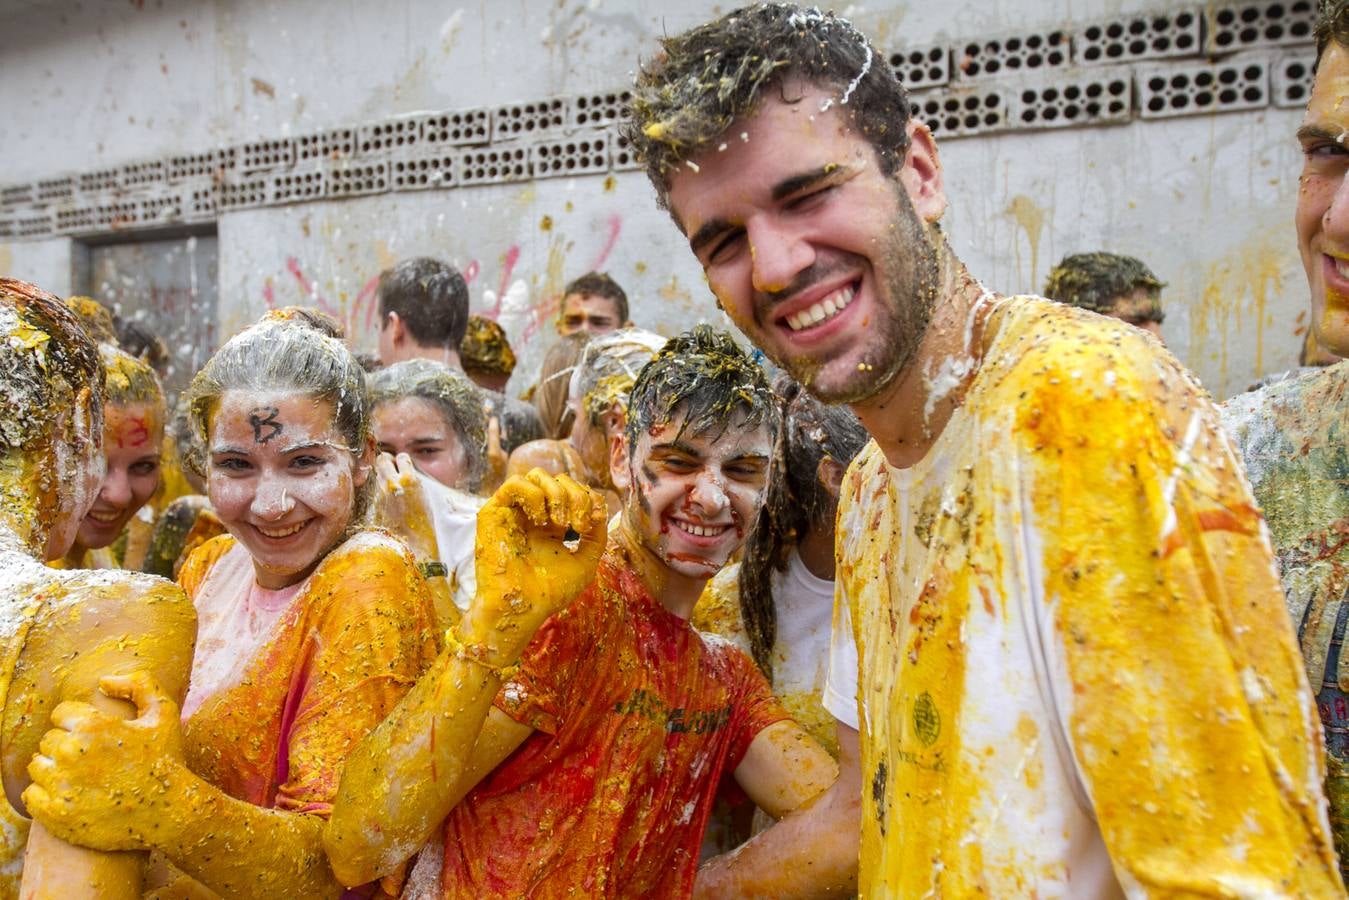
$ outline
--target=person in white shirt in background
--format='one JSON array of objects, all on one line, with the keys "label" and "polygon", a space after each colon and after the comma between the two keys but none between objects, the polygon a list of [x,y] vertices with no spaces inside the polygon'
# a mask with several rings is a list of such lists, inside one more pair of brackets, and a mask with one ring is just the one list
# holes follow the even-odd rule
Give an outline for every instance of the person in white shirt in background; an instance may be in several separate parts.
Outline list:
[{"label": "person in white shirt in background", "polygon": [[375,463],[377,482],[374,522],[394,532],[408,544],[433,590],[439,619],[452,623],[471,600],[476,586],[474,571],[474,541],[477,512],[486,499],[478,495],[486,469],[486,421],[481,392],[465,375],[428,360],[416,359],[394,364],[369,376],[372,411],[372,428],[380,454]]},{"label": "person in white shirt in background", "polygon": [[842,475],[870,437],[848,407],[822,405],[787,375],[779,375],[772,387],[783,402],[785,425],[775,449],[765,501],[748,535],[742,561],[725,568],[710,583],[693,615],[695,627],[730,638],[751,655],[769,678],[775,694],[798,722],[837,757],[841,738],[855,747],[856,720],[837,720],[824,706],[835,590],[834,524]]}]

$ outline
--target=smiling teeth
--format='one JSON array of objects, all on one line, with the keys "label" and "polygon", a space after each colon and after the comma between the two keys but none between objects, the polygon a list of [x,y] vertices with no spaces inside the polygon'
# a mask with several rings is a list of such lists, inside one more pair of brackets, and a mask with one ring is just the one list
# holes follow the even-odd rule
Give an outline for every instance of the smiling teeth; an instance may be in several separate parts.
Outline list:
[{"label": "smiling teeth", "polygon": [[787,323],[791,330],[795,332],[827,320],[835,316],[851,303],[855,295],[854,288],[850,285],[833,292],[807,309],[787,317]]},{"label": "smiling teeth", "polygon": [[303,522],[288,528],[271,530],[260,527],[257,528],[262,534],[270,538],[281,538],[289,536],[296,533],[302,529],[306,523]]},{"label": "smiling teeth", "polygon": [[1349,280],[1349,260],[1344,260],[1334,257],[1332,257],[1336,270],[1340,277]]},{"label": "smiling teeth", "polygon": [[118,519],[119,515],[118,513],[113,513],[109,514],[90,511],[88,515],[96,521],[101,523],[108,524],[114,522]]},{"label": "smiling teeth", "polygon": [[716,536],[725,532],[729,526],[724,525],[712,526],[701,526],[676,520],[675,523],[680,529],[692,535],[701,537]]}]

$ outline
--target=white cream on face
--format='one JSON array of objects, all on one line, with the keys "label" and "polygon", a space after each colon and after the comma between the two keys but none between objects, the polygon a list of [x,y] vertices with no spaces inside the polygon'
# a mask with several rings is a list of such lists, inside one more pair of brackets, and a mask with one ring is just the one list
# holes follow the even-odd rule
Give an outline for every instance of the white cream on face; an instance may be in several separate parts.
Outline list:
[{"label": "white cream on face", "polygon": [[297,394],[226,391],[211,418],[208,445],[208,494],[224,525],[251,553],[259,586],[270,588],[284,587],[305,578],[340,539],[351,519],[356,490],[369,475],[333,425],[333,404]]}]

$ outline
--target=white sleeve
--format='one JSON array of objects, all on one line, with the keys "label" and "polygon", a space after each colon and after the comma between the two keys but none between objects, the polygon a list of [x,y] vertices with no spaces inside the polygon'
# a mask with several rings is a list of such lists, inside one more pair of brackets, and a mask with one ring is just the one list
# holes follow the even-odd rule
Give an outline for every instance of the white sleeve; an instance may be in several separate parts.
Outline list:
[{"label": "white sleeve", "polygon": [[858,695],[859,662],[857,646],[850,613],[850,606],[841,580],[837,580],[835,591],[835,606],[830,641],[829,668],[822,696],[822,704],[836,719],[855,730],[859,728]]}]

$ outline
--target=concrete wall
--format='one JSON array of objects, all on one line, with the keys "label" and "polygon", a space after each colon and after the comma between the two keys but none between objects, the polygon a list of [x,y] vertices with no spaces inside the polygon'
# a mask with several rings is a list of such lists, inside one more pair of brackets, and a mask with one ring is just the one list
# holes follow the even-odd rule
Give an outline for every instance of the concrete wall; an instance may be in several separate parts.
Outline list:
[{"label": "concrete wall", "polygon": [[[714,3],[643,0],[497,0],[466,3],[402,0],[381,4],[341,0],[157,0],[58,2],[0,0],[0,112],[7,134],[0,146],[0,182],[10,184],[370,121],[417,110],[459,109],[621,88],[660,34],[676,32],[723,9]],[[1105,248],[1141,256],[1167,281],[1165,339],[1220,397],[1294,363],[1305,324],[1306,294],[1291,223],[1300,157],[1293,136],[1299,111],[1264,105],[1258,110],[1094,127],[984,135],[940,141],[952,207],[945,224],[955,247],[986,285],[1004,292],[1037,290],[1050,266],[1067,252]],[[373,344],[372,280],[380,269],[409,254],[450,258],[470,275],[475,310],[498,314],[523,360],[512,387],[528,384],[551,337],[550,318],[563,282],[590,268],[605,268],[629,288],[635,322],[669,334],[700,320],[721,321],[697,266],[639,172],[623,171],[521,183],[397,193],[223,212],[219,216],[219,329],[226,336],[271,304],[314,303],[343,316],[359,343]],[[1167,0],[951,0],[945,3],[866,3],[845,11],[885,49],[1058,26],[1073,30],[1093,20],[1178,6]],[[0,239],[0,274],[29,278],[61,293],[75,289],[72,241],[65,238]]]}]

